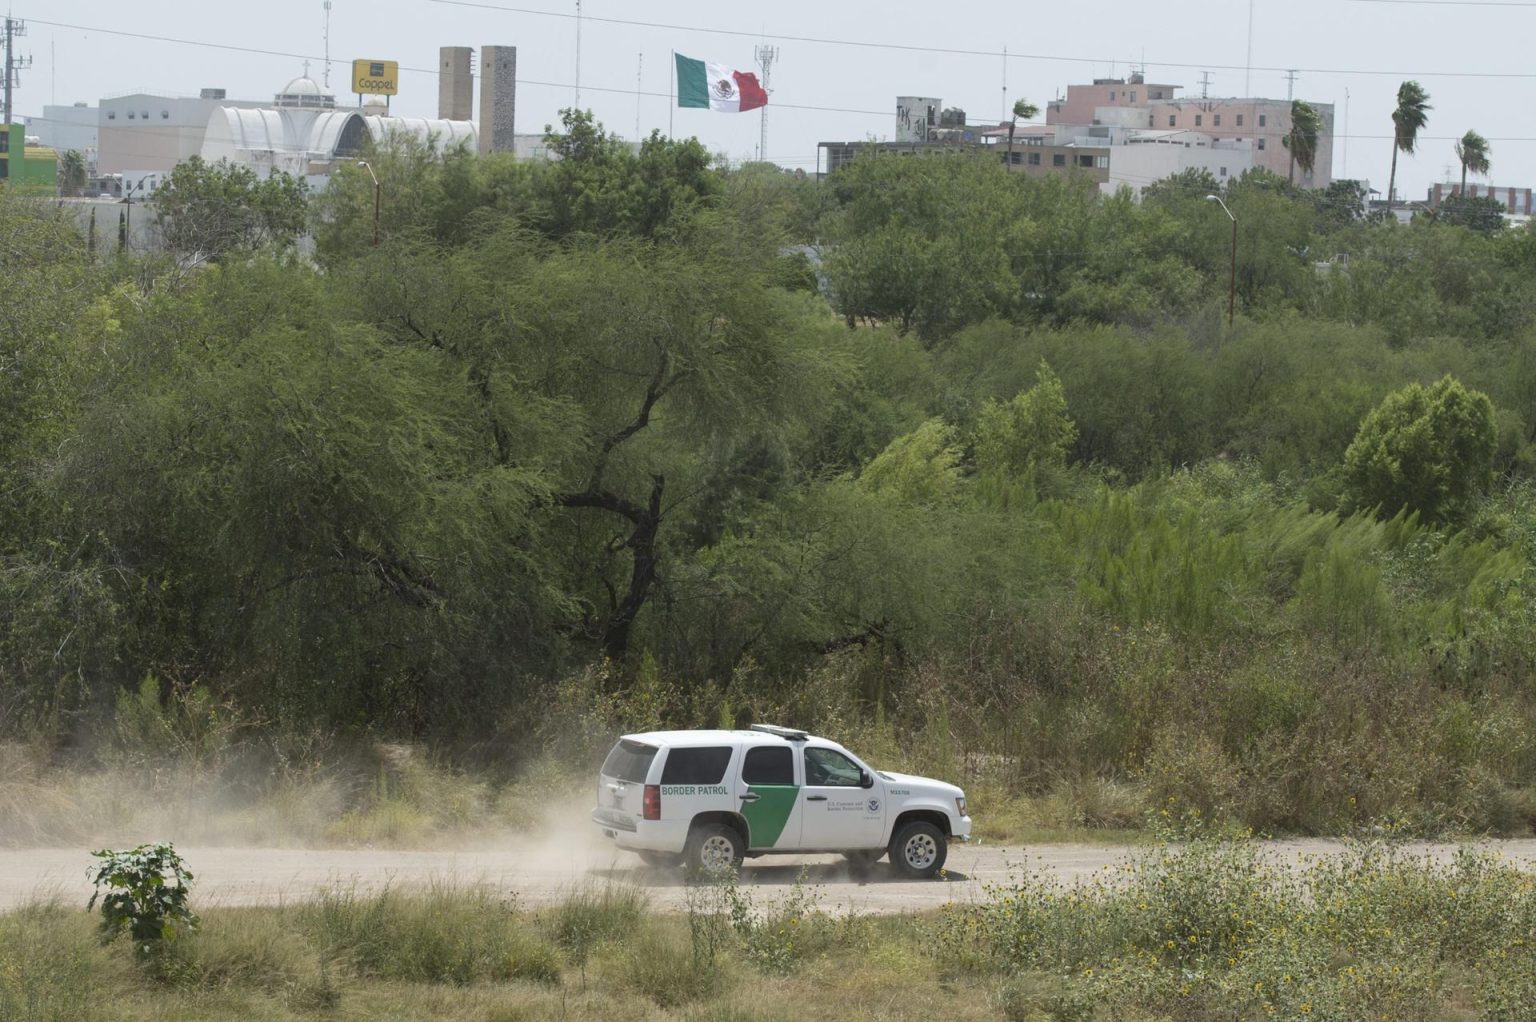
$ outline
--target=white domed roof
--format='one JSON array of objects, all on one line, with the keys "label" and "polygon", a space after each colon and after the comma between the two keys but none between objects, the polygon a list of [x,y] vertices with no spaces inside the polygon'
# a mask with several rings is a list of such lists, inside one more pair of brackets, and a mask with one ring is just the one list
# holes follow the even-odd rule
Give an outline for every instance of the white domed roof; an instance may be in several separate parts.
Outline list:
[{"label": "white domed roof", "polygon": [[282,89],[280,94],[296,96],[301,95],[321,95],[322,91],[320,85],[306,75],[302,75],[293,79]]}]

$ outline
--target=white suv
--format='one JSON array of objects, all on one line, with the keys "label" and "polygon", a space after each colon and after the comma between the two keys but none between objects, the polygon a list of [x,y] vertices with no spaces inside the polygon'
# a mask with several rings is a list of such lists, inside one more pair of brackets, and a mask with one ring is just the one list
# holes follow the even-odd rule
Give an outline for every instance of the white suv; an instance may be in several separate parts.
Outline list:
[{"label": "white suv", "polygon": [[888,853],[897,870],[914,877],[931,877],[943,866],[950,840],[968,841],[972,827],[962,789],[933,779],[876,771],[836,743],[792,729],[757,724],[750,730],[663,731],[626,735],[616,743],[602,767],[592,819],[619,847],[637,851],[649,865],[672,865],[684,860],[694,870],[737,866],[745,856],[786,853],[840,853],[859,864],[871,864]]}]

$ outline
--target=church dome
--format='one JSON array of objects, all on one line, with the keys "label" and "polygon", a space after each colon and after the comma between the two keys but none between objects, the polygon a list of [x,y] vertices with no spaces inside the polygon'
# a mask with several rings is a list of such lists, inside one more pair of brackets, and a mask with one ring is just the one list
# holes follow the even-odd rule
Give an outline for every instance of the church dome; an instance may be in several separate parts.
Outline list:
[{"label": "church dome", "polygon": [[326,94],[318,83],[308,76],[308,70],[306,65],[305,73],[289,81],[282,91],[274,96],[274,107],[282,108],[330,109],[336,107],[334,95]]}]

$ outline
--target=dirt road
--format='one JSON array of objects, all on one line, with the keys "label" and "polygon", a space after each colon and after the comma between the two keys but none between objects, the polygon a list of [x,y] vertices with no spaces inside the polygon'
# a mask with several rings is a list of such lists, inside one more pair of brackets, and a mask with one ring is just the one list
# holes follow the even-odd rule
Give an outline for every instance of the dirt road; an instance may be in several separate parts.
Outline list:
[{"label": "dirt road", "polygon": [[[194,895],[198,906],[276,904],[307,899],[326,886],[339,885],[363,891],[441,882],[487,885],[515,893],[527,905],[554,902],[582,881],[628,881],[645,887],[655,907],[681,907],[687,897],[679,874],[642,869],[634,856],[615,851],[595,835],[580,833],[562,839],[515,837],[454,851],[179,847],[195,876]],[[1021,863],[1052,870],[1068,882],[1120,862],[1135,852],[1133,848],[1084,845],[1042,845],[1025,848],[982,845],[951,848],[946,879],[916,882],[897,879],[883,863],[864,879],[852,877],[839,859],[831,856],[769,857],[749,861],[743,871],[743,886],[763,888],[764,898],[793,883],[804,869],[824,908],[883,913],[921,910],[983,897],[985,885],[1004,881]],[[0,850],[0,912],[30,901],[56,896],[64,902],[84,905],[91,891],[87,872],[94,861],[83,849]],[[1328,840],[1267,842],[1264,852],[1278,867],[1340,852],[1341,845]],[[1522,868],[1536,869],[1536,840],[1478,842],[1480,848],[1495,851]],[[1420,843],[1408,846],[1410,852],[1449,859],[1457,845]]]}]

